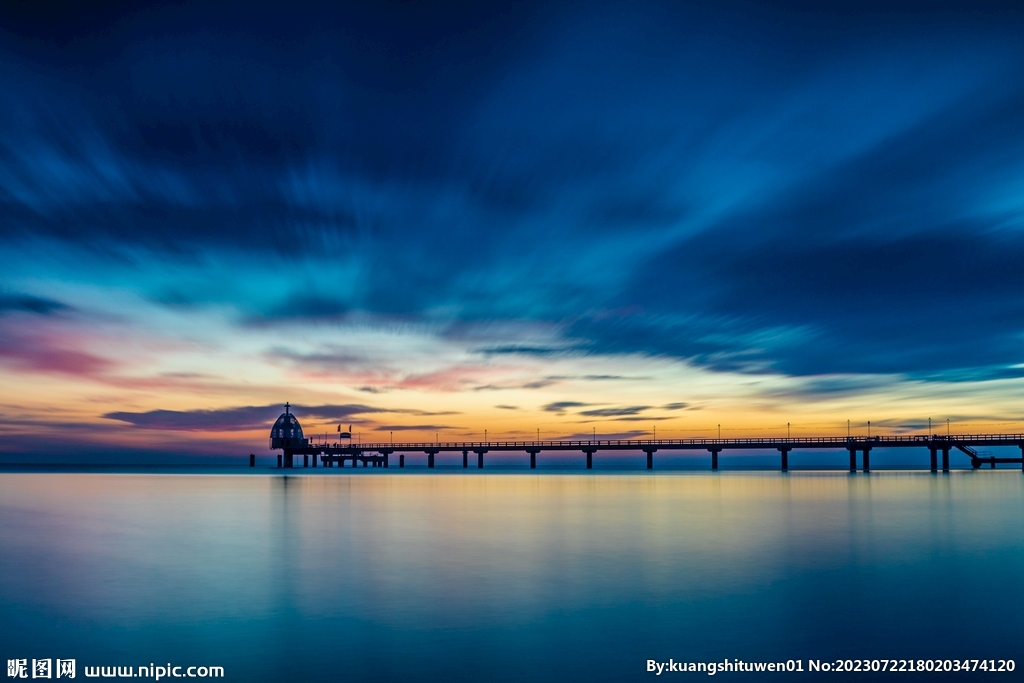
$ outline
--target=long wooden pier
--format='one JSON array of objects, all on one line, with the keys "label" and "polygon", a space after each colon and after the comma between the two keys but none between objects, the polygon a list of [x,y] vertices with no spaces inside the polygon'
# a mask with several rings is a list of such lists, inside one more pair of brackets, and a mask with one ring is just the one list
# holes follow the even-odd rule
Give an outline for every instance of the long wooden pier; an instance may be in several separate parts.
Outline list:
[{"label": "long wooden pier", "polygon": [[[789,452],[800,449],[849,451],[849,472],[870,472],[870,451],[880,448],[927,448],[931,472],[938,472],[941,453],[941,471],[950,472],[950,452],[957,451],[969,456],[972,467],[977,469],[987,465],[994,470],[997,464],[1019,464],[1024,471],[1024,434],[958,434],[946,435],[878,436],[711,439],[658,439],[644,440],[528,441],[378,443],[314,442],[308,439],[290,439],[284,448],[278,440],[271,445],[284,451],[278,457],[278,467],[290,468],[296,466],[296,456],[302,456],[303,466],[345,467],[350,461],[352,467],[390,467],[392,456],[398,455],[398,467],[404,467],[407,454],[425,455],[427,468],[433,468],[438,453],[462,453],[464,468],[470,468],[470,454],[474,454],[477,468],[483,469],[485,454],[495,452],[517,452],[529,455],[531,469],[536,467],[538,456],[546,452],[575,452],[585,456],[587,469],[592,469],[594,456],[601,452],[645,452],[647,469],[653,469],[656,452],[703,451],[710,455],[710,468],[717,471],[721,454],[730,451],[775,450],[779,453],[781,471],[789,470]],[[979,453],[977,447],[1012,446],[1021,450],[1021,457],[994,457]]]}]

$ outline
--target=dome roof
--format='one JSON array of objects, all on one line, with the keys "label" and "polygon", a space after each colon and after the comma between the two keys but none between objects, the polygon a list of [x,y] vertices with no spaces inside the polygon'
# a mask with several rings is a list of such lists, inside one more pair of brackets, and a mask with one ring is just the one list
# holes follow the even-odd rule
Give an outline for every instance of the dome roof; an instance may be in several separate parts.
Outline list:
[{"label": "dome roof", "polygon": [[271,432],[271,438],[280,439],[303,439],[303,434],[301,426],[295,416],[287,411],[279,416],[274,425]]}]

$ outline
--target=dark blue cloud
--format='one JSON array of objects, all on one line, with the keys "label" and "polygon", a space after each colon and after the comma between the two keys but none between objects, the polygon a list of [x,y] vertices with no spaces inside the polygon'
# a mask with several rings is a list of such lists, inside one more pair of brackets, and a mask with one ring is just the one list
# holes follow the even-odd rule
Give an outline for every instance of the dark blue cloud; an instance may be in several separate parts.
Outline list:
[{"label": "dark blue cloud", "polygon": [[70,306],[51,299],[21,294],[0,294],[0,315],[10,312],[32,313],[43,315],[49,315],[70,310]]},{"label": "dark blue cloud", "polygon": [[[223,409],[178,411],[174,410],[155,410],[143,412],[114,412],[103,414],[104,418],[128,423],[140,428],[151,429],[197,431],[217,431],[246,430],[271,425],[282,411],[282,406],[278,405],[263,406],[247,406]],[[410,412],[417,415],[430,414],[417,411],[392,411],[359,404],[341,405],[293,406],[292,411],[298,418],[315,418],[333,420],[344,420],[366,414],[389,412]]]},{"label": "dark blue cloud", "polygon": [[[200,4],[57,12],[20,5],[2,9],[0,82],[10,103],[0,111],[0,237],[26,262],[44,253],[71,273],[118,274],[149,300],[170,306],[229,305],[242,326],[344,321],[366,312],[390,320],[471,324],[495,320],[543,322],[563,336],[540,343],[488,338],[477,343],[484,356],[637,353],[683,358],[712,368],[810,375],[830,373],[898,373],[922,378],[987,379],[1019,375],[1024,251],[1024,182],[1019,161],[1024,150],[1024,8],[1018,3],[727,3],[462,4],[446,6],[396,4],[271,8]],[[258,295],[159,275],[171,266],[219,272],[239,265],[278,279]],[[63,310],[46,298],[5,298],[2,309],[48,313]]]}]

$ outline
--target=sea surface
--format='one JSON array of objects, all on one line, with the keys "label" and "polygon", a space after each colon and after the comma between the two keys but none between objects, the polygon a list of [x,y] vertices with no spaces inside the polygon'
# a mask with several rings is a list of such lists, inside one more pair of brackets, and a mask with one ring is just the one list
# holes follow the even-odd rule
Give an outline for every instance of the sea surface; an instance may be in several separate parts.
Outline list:
[{"label": "sea surface", "polygon": [[648,673],[647,660],[685,662],[757,661],[875,659],[1015,659],[1015,674],[717,674],[731,679],[868,680],[1022,680],[1024,668],[1024,478],[1019,471],[927,472],[595,473],[368,471],[221,473],[0,473],[0,647],[5,659],[75,658],[80,681],[86,666],[224,666],[227,681],[607,681],[705,679],[706,673]]}]

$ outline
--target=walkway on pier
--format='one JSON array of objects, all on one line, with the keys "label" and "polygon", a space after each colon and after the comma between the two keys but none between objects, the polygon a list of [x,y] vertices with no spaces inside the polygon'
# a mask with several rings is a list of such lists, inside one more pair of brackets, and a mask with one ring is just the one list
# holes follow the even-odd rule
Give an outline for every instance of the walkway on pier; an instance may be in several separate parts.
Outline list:
[{"label": "walkway on pier", "polygon": [[[647,469],[654,468],[654,454],[660,451],[705,451],[709,453],[711,470],[718,470],[720,454],[730,450],[777,450],[780,455],[780,465],[783,472],[789,469],[789,453],[795,449],[844,450],[849,452],[850,471],[870,471],[870,452],[878,448],[921,448],[930,451],[930,471],[938,471],[940,452],[942,471],[949,472],[949,453],[955,449],[970,457],[974,469],[987,465],[993,469],[999,464],[1019,464],[1024,471],[1024,434],[960,434],[945,435],[818,437],[801,437],[791,438],[757,437],[733,439],[666,439],[632,440],[439,442],[399,443],[312,443],[305,439],[303,446],[288,448],[278,458],[278,467],[293,467],[295,455],[302,455],[306,467],[312,458],[312,466],[342,467],[349,461],[354,468],[361,462],[364,467],[390,467],[390,456],[398,454],[398,467],[404,467],[406,454],[426,454],[428,468],[433,468],[437,453],[462,453],[464,469],[469,467],[471,453],[475,455],[477,467],[483,469],[484,455],[490,452],[518,452],[530,455],[530,467],[535,469],[538,455],[543,452],[575,452],[585,454],[587,470],[592,468],[595,453],[611,451],[645,452]],[[994,446],[1020,448],[1022,456],[999,458],[980,454],[976,448]]]}]

